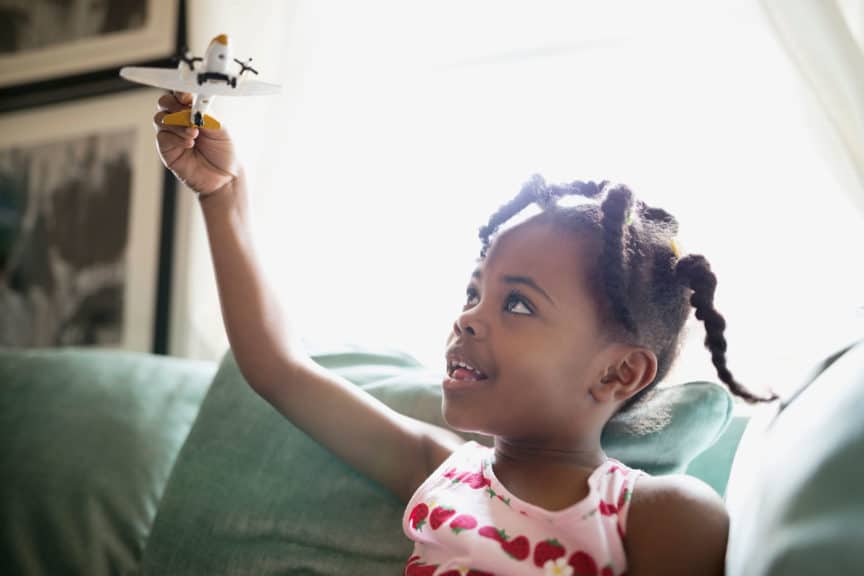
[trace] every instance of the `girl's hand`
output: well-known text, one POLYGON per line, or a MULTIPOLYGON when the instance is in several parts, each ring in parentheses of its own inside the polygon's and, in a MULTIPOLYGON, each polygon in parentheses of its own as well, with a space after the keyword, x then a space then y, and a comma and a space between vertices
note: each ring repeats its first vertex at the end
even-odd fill
POLYGON ((215 130, 190 127, 163 125, 162 118, 168 114, 190 108, 192 103, 192 95, 188 93, 167 93, 158 99, 158 111, 154 116, 154 125, 157 131, 157 144, 160 157, 165 166, 171 170, 180 181, 202 196, 211 194, 233 181, 239 175, 240 169, 229 134, 223 129, 215 130))

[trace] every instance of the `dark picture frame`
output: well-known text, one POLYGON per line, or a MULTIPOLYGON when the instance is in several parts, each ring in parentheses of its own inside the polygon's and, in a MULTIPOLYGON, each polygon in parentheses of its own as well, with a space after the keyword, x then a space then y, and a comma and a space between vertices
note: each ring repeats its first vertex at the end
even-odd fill
POLYGON ((53 105, 0 116, 0 222, 4 231, 0 264, 0 344, 16 347, 101 346, 151 353, 155 349, 159 309, 159 271, 163 256, 163 219, 158 191, 163 187, 165 170, 153 153, 152 110, 161 90, 144 89, 53 105))
POLYGON ((0 41, 0 113, 134 88, 118 76, 119 69, 126 65, 169 66, 177 63, 174 59, 185 43, 185 0, 121 0, 94 4, 86 0, 70 0, 61 3, 42 0, 8 0, 0 10, 0 34, 5 40, 0 41))
MULTIPOLYGON (((20 122, 32 114, 45 114, 61 124, 76 123, 93 127, 98 141, 98 131, 124 115, 138 135, 148 124, 150 153, 148 157, 135 155, 134 171, 150 174, 152 155, 152 130, 149 126, 158 92, 120 79, 119 68, 128 65, 170 67, 176 65, 176 57, 186 45, 186 0, 129 0, 104 3, 115 11, 110 25, 98 26, 93 38, 72 38, 68 33, 63 41, 30 50, 23 49, 0 54, 0 69, 7 71, 0 76, 0 124, 4 127, 6 138, 0 138, 0 150, 31 142, 20 122), (106 112, 126 91, 134 104, 112 119, 106 112), (75 111, 74 103, 80 104, 91 116, 82 118, 75 111), (118 9, 136 12, 131 17, 117 16, 118 9), (29 66, 37 66, 37 70, 26 73, 29 66), (141 21, 141 12, 152 16, 141 21), (133 95, 141 91, 141 101, 133 95)), ((152 290, 153 302, 145 305, 138 299, 136 313, 151 305, 149 321, 136 317, 136 328, 123 336, 120 347, 166 355, 169 349, 169 332, 176 204, 176 181, 168 170, 158 165, 151 174, 159 176, 147 184, 149 197, 161 202, 158 213, 150 218, 158 227, 156 238, 157 262, 151 278, 140 280, 152 290)), ((9 223, 14 216, 9 206, 9 194, 2 189, 10 183, 0 181, 0 252, 9 243, 9 223)), ((26 6, 45 4, 44 0, 25 0, 20 4, 26 6)), ((88 3, 74 0, 61 4, 81 7, 88 3)), ((11 28, 10 18, 0 18, 4 22, 0 28, 11 28)), ((16 0, 4 4, 3 10, 14 8, 16 0)), ((44 144, 50 147, 51 135, 46 131, 44 144)), ((0 326, 9 325, 14 320, 2 319, 0 326)), ((140 218, 140 212, 132 212, 129 217, 140 218)), ((8 39, 11 29, 1 30, 8 39)), ((50 152, 31 150, 36 155, 50 152)), ((0 275, 5 263, 0 259, 0 275)))

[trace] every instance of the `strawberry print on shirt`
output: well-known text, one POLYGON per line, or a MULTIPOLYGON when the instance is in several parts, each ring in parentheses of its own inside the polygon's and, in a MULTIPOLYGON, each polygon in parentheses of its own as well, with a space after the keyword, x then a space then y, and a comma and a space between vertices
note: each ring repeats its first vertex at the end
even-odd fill
POLYGON ((492 468, 492 449, 469 441, 455 451, 416 491, 408 505, 403 520, 403 530, 415 544, 413 553, 407 562, 404 574, 438 576, 494 575, 507 576, 534 574, 570 576, 620 576, 626 572, 627 566, 623 543, 630 500, 636 481, 645 472, 629 468, 615 459, 610 459, 593 471, 588 480, 589 492, 585 499, 564 510, 549 511, 520 500, 497 481, 492 468))

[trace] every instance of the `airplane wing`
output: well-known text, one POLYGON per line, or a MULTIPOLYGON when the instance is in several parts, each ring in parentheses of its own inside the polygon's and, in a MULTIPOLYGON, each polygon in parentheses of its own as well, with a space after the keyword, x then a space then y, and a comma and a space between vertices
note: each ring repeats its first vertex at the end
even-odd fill
POLYGON ((125 67, 120 70, 120 76, 127 80, 169 90, 201 94, 206 96, 211 95, 242 96, 275 94, 280 92, 281 86, 248 79, 239 79, 236 88, 222 82, 207 81, 199 85, 196 80, 197 75, 194 71, 189 73, 187 78, 182 77, 179 70, 167 68, 125 67))
POLYGON ((169 90, 185 92, 198 92, 200 88, 191 76, 189 79, 182 78, 179 70, 166 68, 132 67, 125 67, 120 70, 120 76, 127 80, 169 90))
POLYGON ((255 95, 263 95, 276 94, 281 91, 281 86, 275 84, 267 83, 251 79, 239 79, 236 88, 232 88, 222 85, 229 90, 223 93, 226 95, 236 95, 240 96, 255 95))

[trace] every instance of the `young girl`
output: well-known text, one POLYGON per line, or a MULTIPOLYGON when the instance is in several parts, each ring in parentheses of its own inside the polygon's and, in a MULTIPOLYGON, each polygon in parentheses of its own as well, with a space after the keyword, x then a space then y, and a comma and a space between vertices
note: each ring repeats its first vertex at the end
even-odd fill
POLYGON ((612 415, 635 404, 666 375, 678 349, 680 334, 692 303, 707 332, 706 343, 719 377, 733 393, 749 401, 772 400, 753 396, 734 380, 725 363, 724 321, 711 304, 716 280, 702 256, 679 255, 673 241, 678 223, 666 212, 635 200, 626 186, 578 182, 552 187, 536 176, 481 229, 482 256, 468 286, 463 312, 454 320, 446 354, 447 375, 443 381, 443 416, 453 429, 494 436, 494 449, 465 441, 453 432, 401 415, 310 360, 281 316, 275 297, 263 281, 253 250, 248 226, 246 181, 226 131, 161 125, 161 118, 191 105, 189 94, 161 96, 155 120, 160 157, 174 174, 198 194, 210 243, 226 330, 239 367, 252 388, 310 436, 408 503, 402 525, 415 546, 404 574, 482 574, 659 575, 723 573, 728 522, 721 499, 702 482, 687 476, 649 476, 604 455, 600 433, 612 415), (543 211, 505 230, 501 226, 532 203, 543 211), (579 195, 586 201, 571 207, 557 206, 559 197, 579 195))

